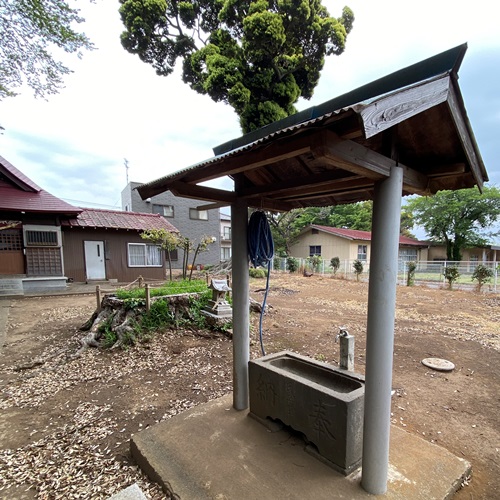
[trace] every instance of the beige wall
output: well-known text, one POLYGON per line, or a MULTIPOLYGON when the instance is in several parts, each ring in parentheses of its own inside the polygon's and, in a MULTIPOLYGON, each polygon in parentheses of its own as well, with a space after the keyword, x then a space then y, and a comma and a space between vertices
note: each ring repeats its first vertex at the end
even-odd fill
MULTIPOLYGON (((480 262, 487 261, 491 261, 495 260, 495 252, 489 249, 483 248, 470 248, 462 250, 462 261, 467 261, 476 260, 480 262)), ((443 244, 439 246, 433 246, 429 248, 428 254, 428 258, 423 260, 427 260, 431 261, 438 260, 447 260, 446 255, 446 248, 443 244)))
MULTIPOLYGON (((301 235, 299 239, 291 248, 291 256, 299 258, 309 258, 309 246, 321 246, 321 256, 324 260, 329 262, 332 257, 339 257, 341 261, 347 260, 352 261, 358 258, 358 245, 366 245, 367 249, 367 261, 370 261, 371 251, 371 242, 364 240, 351 240, 320 231, 313 235, 310 228, 308 231, 301 235)), ((419 248, 417 251, 417 260, 433 260, 429 256, 427 248, 419 248)), ((400 248, 412 248, 403 246, 400 248)))
POLYGON ((310 229, 299 238, 301 239, 291 246, 291 256, 299 258, 308 258, 310 246, 321 246, 321 257, 327 261, 334 257, 338 257, 342 260, 353 260, 358 258, 358 245, 367 245, 367 261, 370 257, 370 242, 366 241, 350 240, 320 231, 316 234, 312 234, 310 229))

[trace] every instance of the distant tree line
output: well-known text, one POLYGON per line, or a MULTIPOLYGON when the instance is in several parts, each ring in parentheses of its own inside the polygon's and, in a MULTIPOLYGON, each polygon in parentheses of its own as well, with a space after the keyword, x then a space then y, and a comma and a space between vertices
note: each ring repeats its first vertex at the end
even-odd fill
MULTIPOLYGON (((463 249, 487 245, 500 233, 498 225, 500 214, 500 190, 495 187, 484 187, 482 193, 476 188, 448 191, 441 191, 430 197, 415 197, 405 200, 401 215, 400 233, 405 236, 414 237, 412 232, 415 226, 421 227, 427 232, 428 240, 446 246, 448 260, 461 261, 463 249)), ((269 213, 268 215, 277 254, 284 257, 289 256, 291 247, 302 230, 312 224, 333 227, 367 231, 371 231, 373 205, 371 200, 352 204, 323 207, 312 207, 280 213, 269 213)))

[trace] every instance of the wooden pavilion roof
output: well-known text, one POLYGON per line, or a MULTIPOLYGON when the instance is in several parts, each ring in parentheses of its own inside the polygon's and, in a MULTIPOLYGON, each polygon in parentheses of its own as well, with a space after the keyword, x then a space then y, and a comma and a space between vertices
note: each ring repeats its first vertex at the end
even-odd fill
POLYGON ((483 185, 488 179, 468 118, 458 83, 458 71, 467 48, 464 44, 396 72, 353 91, 224 144, 214 149, 214 157, 188 168, 140 186, 138 190, 143 199, 169 190, 175 195, 208 201, 204 208, 229 205, 239 198, 245 198, 250 207, 281 211, 312 206, 326 206, 356 202, 371 199, 376 182, 389 175, 392 166, 398 165, 404 168, 403 194, 432 194, 444 189, 452 190, 483 185), (229 175, 236 183, 233 191, 211 188, 199 183, 229 175))

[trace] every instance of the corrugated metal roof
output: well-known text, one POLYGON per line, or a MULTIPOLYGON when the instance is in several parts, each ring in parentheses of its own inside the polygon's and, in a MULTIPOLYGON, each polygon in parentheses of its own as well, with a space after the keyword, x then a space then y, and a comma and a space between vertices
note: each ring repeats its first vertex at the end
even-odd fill
POLYGON ((215 156, 240 148, 244 145, 253 143, 265 137, 272 137, 275 132, 291 129, 300 124, 313 123, 316 118, 325 118, 336 112, 348 109, 353 106, 411 85, 418 81, 421 82, 452 71, 457 72, 461 64, 467 49, 467 44, 463 44, 385 76, 342 95, 275 122, 220 145, 213 149, 215 156))
MULTIPOLYGON (((310 229, 317 229, 324 232, 337 236, 353 240, 370 241, 372 236, 371 232, 367 231, 357 230, 338 228, 328 226, 316 225, 312 225, 304 230, 304 232, 310 229)), ((411 238, 404 236, 400 236, 399 241, 400 245, 413 246, 429 246, 426 242, 421 241, 411 238)))
POLYGON ((121 229, 141 231, 155 229, 164 229, 170 232, 179 232, 174 226, 162 216, 158 214, 139 213, 108 210, 83 208, 81 213, 76 218, 61 222, 63 226, 86 228, 121 229))
POLYGON ((291 135, 295 132, 312 125, 319 124, 334 116, 350 110, 350 108, 346 108, 325 115, 321 117, 297 124, 288 128, 276 131, 267 136, 258 139, 251 143, 243 145, 238 148, 202 161, 187 167, 176 172, 162 177, 148 183, 145 183, 136 188, 139 192, 152 186, 158 185, 165 181, 173 181, 184 176, 187 173, 208 165, 215 164, 233 156, 236 156, 245 151, 248 151, 266 142, 284 135, 291 135))

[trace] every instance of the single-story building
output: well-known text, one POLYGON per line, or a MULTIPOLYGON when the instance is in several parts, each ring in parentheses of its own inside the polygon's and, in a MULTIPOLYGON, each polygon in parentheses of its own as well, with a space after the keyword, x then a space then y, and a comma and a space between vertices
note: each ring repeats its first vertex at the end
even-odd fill
MULTIPOLYGON (((463 249, 462 254, 462 261, 469 262, 473 265, 483 262, 498 262, 498 257, 497 253, 500 248, 499 246, 489 245, 480 247, 475 247, 463 249)), ((427 260, 432 261, 447 261, 447 256, 446 245, 432 242, 429 242, 428 256, 427 260)))
POLYGON ((41 289, 62 288, 66 287, 62 249, 61 221, 77 217, 82 210, 57 198, 41 188, 4 158, 0 157, 0 292, 7 294, 22 294, 26 291, 41 289))
POLYGON ((140 232, 152 229, 164 229, 170 232, 178 232, 176 228, 161 215, 85 208, 78 216, 61 222, 65 274, 71 281, 80 282, 94 280, 116 280, 120 282, 132 282, 140 276, 146 279, 165 279, 168 266, 164 254, 158 246, 141 239, 140 232))
MULTIPOLYGON (((342 261, 351 261, 357 259, 366 262, 370 261, 372 232, 366 231, 338 228, 313 224, 303 229, 299 234, 295 242, 291 246, 291 256, 304 259, 316 255, 322 256, 323 260, 329 261, 334 257, 338 257, 342 261)), ((399 237, 399 260, 414 261, 427 260, 427 253, 428 243, 404 236, 399 237)))
POLYGON ((121 282, 133 281, 140 275, 147 279, 164 279, 167 265, 164 257, 156 245, 150 245, 140 238, 140 232, 147 229, 165 229, 172 232, 177 232, 176 228, 159 214, 124 213, 117 211, 86 209, 75 207, 45 191, 0 155, 0 294, 21 295, 30 291, 64 289, 69 277, 75 281, 102 280, 114 278, 121 282))

